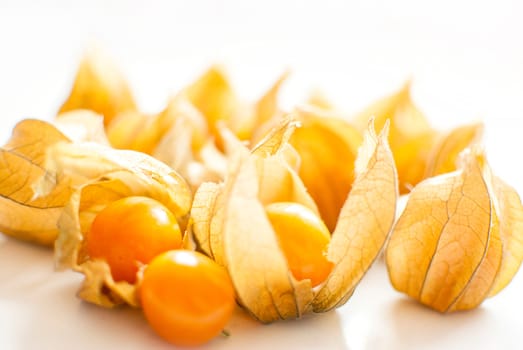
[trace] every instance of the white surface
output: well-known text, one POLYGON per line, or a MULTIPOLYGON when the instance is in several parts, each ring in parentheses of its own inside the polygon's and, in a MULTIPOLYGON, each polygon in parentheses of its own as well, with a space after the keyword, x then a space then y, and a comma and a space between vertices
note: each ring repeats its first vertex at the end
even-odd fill
MULTIPOLYGON (((262 1, 254 5, 243 1, 94 1, 78 3, 62 0, 39 2, 1 0, 0 8, 0 140, 5 143, 15 122, 25 117, 51 118, 68 92, 77 63, 87 43, 96 42, 111 54, 127 76, 142 108, 149 111, 158 111, 169 96, 213 62, 222 62, 228 67, 235 84, 245 98, 254 98, 289 66, 294 73, 283 94, 284 105, 292 106, 312 88, 318 87, 345 111, 354 112, 381 96, 399 87, 405 79, 413 78, 413 96, 435 126, 449 127, 472 120, 484 120, 487 127, 486 149, 495 172, 523 193, 523 169, 521 165, 523 114, 523 6, 519 1, 440 1, 429 4, 416 1, 262 1)), ((353 349, 463 349, 520 348, 523 341, 521 314, 523 310, 523 273, 519 273, 507 289, 475 311, 441 316, 392 291, 383 264, 379 263, 368 274, 349 302, 337 311, 296 321, 261 326, 239 312, 230 324, 231 338, 214 340, 207 348, 232 349, 348 348, 353 349)), ((152 334, 139 312, 132 310, 104 310, 81 302, 73 295, 82 277, 70 272, 53 272, 52 252, 0 236, 0 348, 5 349, 112 349, 117 346, 128 349, 172 348, 152 334)))

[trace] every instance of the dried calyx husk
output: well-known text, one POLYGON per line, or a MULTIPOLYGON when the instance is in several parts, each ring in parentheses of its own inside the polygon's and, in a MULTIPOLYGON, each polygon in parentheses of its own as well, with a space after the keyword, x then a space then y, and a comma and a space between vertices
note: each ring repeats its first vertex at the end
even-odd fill
MULTIPOLYGON (((137 306, 136 284, 114 281, 108 264, 104 261, 89 259, 84 248, 84 239, 96 214, 111 202, 127 196, 145 196, 158 200, 173 212, 182 230, 186 227, 192 199, 192 193, 184 178, 171 168, 158 160, 140 152, 116 150, 108 146, 102 117, 91 111, 76 110, 58 115, 54 123, 31 119, 23 120, 15 126, 11 138, 2 149, 2 163, 0 176, 3 180, 0 187, 2 210, 0 216, 0 229, 9 236, 48 246, 54 245, 57 268, 72 268, 84 274, 86 278, 79 293, 80 297, 90 302, 109 307, 124 303, 137 306)), ((189 245, 188 236, 184 241, 189 245)))
POLYGON ((55 185, 52 191, 44 196, 35 196, 34 184, 47 173, 44 168, 45 153, 48 148, 60 142, 70 142, 72 141, 50 123, 38 120, 28 119, 18 123, 13 130, 11 138, 0 150, 1 154, 0 175, 0 231, 13 237, 43 245, 51 246, 58 235, 57 222, 72 193, 68 178, 61 176, 55 177, 55 185))
POLYGON ((238 97, 223 67, 217 65, 213 65, 191 84, 183 90, 193 105, 204 115, 212 135, 216 138, 220 139, 219 123, 230 129, 240 140, 252 140, 259 127, 278 115, 282 113, 278 106, 278 96, 281 88, 290 73, 285 71, 255 103, 246 103, 238 97))
POLYGON ((137 110, 135 101, 127 82, 121 73, 109 58, 99 48, 91 47, 86 52, 79 65, 70 94, 59 109, 59 114, 79 109, 86 109, 91 110, 103 116, 105 125, 108 125, 119 114, 137 110))
POLYGON ((246 103, 238 98, 222 67, 216 65, 211 67, 203 74, 173 98, 163 113, 174 116, 173 122, 163 136, 156 139, 157 145, 151 154, 176 169, 186 178, 195 190, 202 182, 209 181, 217 182, 223 179, 226 172, 228 155, 224 146, 222 138, 222 129, 227 128, 239 139, 246 142, 251 142, 255 136, 255 131, 261 126, 281 114, 277 102, 279 91, 287 76, 286 72, 254 103, 246 103))
POLYGON ((394 156, 398 172, 400 193, 407 194, 417 183, 426 178, 456 170, 456 161, 459 153, 468 147, 478 142, 483 132, 483 126, 480 122, 460 126, 448 131, 440 131, 433 128, 423 114, 412 101, 410 91, 410 82, 408 82, 397 92, 379 100, 351 119, 360 130, 364 130, 370 117, 374 117, 376 121, 376 127, 379 131, 386 122, 390 122, 389 143, 394 156))
POLYGON ((52 123, 55 127, 67 136, 67 137, 75 142, 94 142, 99 144, 108 146, 109 142, 104 127, 103 116, 91 110, 80 109, 76 109, 71 111, 62 113, 56 116, 52 123))
POLYGON ((204 183, 196 192, 191 213, 192 231, 200 249, 227 268, 235 287, 240 304, 261 322, 297 318, 308 312, 324 312, 345 303, 382 248, 394 220, 397 192, 397 181, 393 158, 387 143, 387 127, 377 136, 371 123, 366 133, 356 161, 354 183, 340 214, 326 254, 327 258, 335 266, 322 284, 312 289, 310 279, 296 280, 291 273, 274 231, 264 210, 265 205, 280 201, 300 203, 319 215, 316 204, 306 190, 294 168, 299 164, 299 157, 288 141, 297 125, 287 120, 271 131, 265 139, 251 151, 234 144, 236 151, 231 158, 229 171, 223 183, 204 183))
MULTIPOLYGON (((47 150, 47 160, 45 164, 48 173, 68 178, 73 189, 74 189, 58 221, 59 234, 55 243, 55 261, 58 268, 71 268, 85 275, 85 279, 78 293, 79 297, 92 303, 107 307, 123 304, 138 306, 137 283, 117 282, 113 280, 109 266, 104 260, 93 260, 87 254, 85 248, 85 238, 96 215, 110 203, 121 198, 132 196, 143 196, 152 198, 162 203, 174 214, 183 232, 186 226, 192 198, 191 191, 185 180, 171 168, 159 161, 143 153, 123 150, 118 150, 94 143, 58 143, 47 150)), ((52 175, 42 179, 41 189, 52 189, 53 182, 52 175)))
POLYGON ((58 114, 79 109, 89 109, 103 115, 108 139, 112 146, 119 149, 128 149, 147 153, 171 166, 186 179, 194 191, 203 181, 220 181, 225 174, 227 155, 223 153, 219 124, 229 128, 239 139, 247 141, 253 139, 256 131, 262 125, 281 113, 277 101, 281 86, 288 76, 287 72, 283 73, 258 100, 252 103, 246 103, 238 97, 222 67, 214 64, 193 82, 171 98, 165 108, 158 113, 148 114, 141 111, 137 108, 128 84, 112 63, 100 50, 90 49, 86 54, 79 67, 71 93, 58 114))
POLYGON ((298 173, 308 191, 318 205, 320 215, 329 229, 333 231, 337 223, 340 212, 354 181, 355 175, 354 167, 359 148, 363 140, 363 134, 354 125, 339 117, 337 113, 320 109, 313 106, 303 106, 296 109, 295 118, 300 122, 300 126, 291 136, 289 141, 299 155, 300 161, 298 173))
POLYGON ((54 177, 54 182, 50 191, 39 187, 45 182, 39 180, 49 175, 45 169, 46 151, 58 143, 69 143, 87 141, 106 142, 103 126, 102 117, 90 111, 78 111, 67 113, 53 123, 34 119, 28 119, 20 121, 13 130, 11 138, 0 150, 2 157, 0 168, 0 218, 0 230, 13 237, 46 246, 52 246, 58 234, 57 222, 73 191, 70 185, 70 178, 60 174, 54 177))
POLYGON ((518 269, 523 259, 523 206, 515 190, 493 174, 482 151, 476 146, 462 154, 461 165, 457 171, 427 179, 417 185, 410 194, 406 207, 396 223, 386 251, 386 260, 391 282, 397 290, 440 312, 448 312, 475 308, 487 298, 500 292, 510 281, 518 269))
POLYGON ((170 166, 186 178, 193 189, 197 188, 202 181, 219 181, 223 176, 226 160, 224 155, 217 148, 212 139, 204 116, 191 104, 186 95, 182 93, 172 97, 164 110, 155 115, 145 115, 138 111, 121 114, 111 122, 107 128, 108 137, 112 146, 117 148, 134 150, 149 154, 170 166))

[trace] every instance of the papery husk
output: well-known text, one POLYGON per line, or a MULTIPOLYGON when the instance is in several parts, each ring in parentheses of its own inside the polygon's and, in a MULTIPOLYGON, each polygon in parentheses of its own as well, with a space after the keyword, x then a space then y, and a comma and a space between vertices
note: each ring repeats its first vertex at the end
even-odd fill
POLYGON ((137 111, 129 112, 120 114, 108 125, 107 130, 108 135, 111 145, 116 148, 134 150, 153 155, 163 153, 157 150, 159 146, 173 129, 183 128, 183 132, 191 139, 191 149, 188 149, 189 153, 198 151, 209 136, 206 122, 200 112, 192 105, 184 94, 179 94, 170 99, 165 109, 159 113, 152 115, 147 115, 137 111))
MULTIPOLYGON (((291 201, 299 203, 311 209, 315 213, 319 213, 316 204, 307 192, 297 174, 285 160, 289 152, 288 139, 297 124, 290 119, 284 119, 281 124, 270 133, 266 137, 262 142, 254 147, 250 157, 247 147, 229 131, 225 129, 221 130, 226 148, 233 154, 230 159, 236 159, 235 162, 239 162, 238 158, 247 157, 253 158, 256 169, 256 186, 260 188, 259 199, 264 205, 279 201, 291 201)), ((211 231, 218 232, 222 230, 225 201, 224 193, 230 191, 224 189, 224 183, 207 182, 201 185, 195 195, 191 212, 195 237, 203 251, 221 264, 225 264, 222 248, 222 237, 218 234, 211 235, 211 231)), ((235 176, 231 166, 228 172, 229 176, 235 176)), ((226 180, 226 184, 231 182, 226 180)))
MULTIPOLYGON (((264 124, 282 113, 278 105, 278 97, 282 86, 289 74, 288 70, 284 72, 273 84, 255 103, 251 104, 240 100, 227 76, 224 68, 219 65, 213 65, 183 91, 196 108, 202 113, 206 120, 210 132, 219 143, 220 136, 218 124, 223 124, 235 134, 240 140, 255 140, 254 144, 259 140, 257 130, 264 124)), ((221 150, 224 146, 218 143, 217 147, 221 150)))
POLYGON ((463 150, 480 143, 483 135, 484 127, 482 123, 475 123, 457 127, 446 132, 441 132, 438 139, 427 158, 428 160, 425 170, 424 178, 430 177, 451 172, 457 169, 459 161, 459 157, 463 150))
POLYGON ((483 126, 479 123, 461 126, 448 131, 440 131, 433 128, 418 107, 413 103, 410 92, 410 82, 408 82, 397 92, 379 100, 352 119, 355 124, 360 130, 364 130, 370 117, 376 118, 376 126, 378 131, 388 121, 390 121, 390 130, 389 141, 395 160, 398 172, 400 193, 405 194, 409 193, 414 186, 425 178, 457 170, 457 160, 458 154, 478 141, 482 134, 483 126))
POLYGON ((53 190, 45 195, 38 196, 38 190, 36 185, 40 178, 48 176, 44 168, 46 150, 56 144, 63 142, 70 142, 69 138, 48 122, 30 119, 26 119, 18 123, 13 130, 11 138, 0 150, 1 155, 0 162, 0 231, 10 236, 46 246, 52 246, 58 234, 57 222, 72 193, 69 178, 59 175, 54 179, 53 190))
POLYGON ((165 163, 174 169, 187 180, 192 189, 196 190, 203 181, 219 181, 223 178, 226 160, 225 156, 215 145, 214 138, 209 132, 207 122, 203 116, 189 101, 186 94, 182 93, 173 97, 163 111, 154 115, 146 115, 136 111, 121 114, 111 122, 107 128, 108 137, 112 146, 121 149, 134 150, 149 154, 165 163))
POLYGON ((260 98, 256 101, 251 110, 247 110, 243 115, 238 115, 232 122, 233 130, 239 139, 250 141, 250 145, 253 146, 259 142, 271 128, 277 120, 283 117, 284 114, 278 103, 278 99, 283 85, 290 75, 290 71, 285 71, 280 76, 260 98))
POLYGON ((71 268, 84 274, 86 277, 79 292, 81 298, 92 303, 107 307, 123 304, 138 306, 138 300, 136 294, 136 284, 113 281, 108 264, 101 260, 91 260, 84 250, 85 237, 96 215, 108 204, 118 199, 130 196, 145 196, 157 200, 167 207, 175 215, 183 233, 187 222, 192 198, 190 190, 184 179, 169 167, 153 158, 140 152, 117 150, 91 143, 73 144, 62 144, 56 145, 49 150, 46 166, 51 172, 63 174, 71 179, 76 188, 58 222, 60 232, 55 244, 55 261, 58 268, 71 268))
POLYGON ((337 109, 336 108, 332 102, 327 98, 323 92, 317 89, 311 92, 306 101, 306 105, 309 105, 314 107, 317 108, 328 111, 334 111, 337 109))
POLYGON ((395 219, 396 204, 398 197, 398 180, 393 157, 387 141, 388 133, 388 123, 385 124, 380 134, 376 135, 372 120, 364 136, 363 144, 359 149, 355 167, 355 179, 346 201, 341 210, 329 247, 327 258, 334 263, 334 268, 326 280, 316 292, 313 302, 313 308, 315 312, 323 312, 342 305, 349 299, 357 285, 378 256, 388 238, 395 219))
POLYGON ((290 138, 290 142, 300 156, 299 174, 305 186, 317 204, 322 218, 330 231, 334 230, 341 209, 351 188, 355 175, 354 166, 358 150, 363 140, 361 132, 349 123, 325 111, 315 108, 309 107, 296 110, 296 119, 300 122, 300 126, 290 138))
POLYGON ((274 157, 280 157, 278 143, 274 139, 288 134, 283 130, 295 127, 290 121, 282 125, 279 131, 268 136, 265 144, 257 145, 255 154, 250 154, 246 147, 239 148, 231 160, 228 177, 224 184, 204 183, 196 193, 191 212, 193 223, 193 231, 200 248, 219 263, 227 267, 238 294, 238 299, 254 317, 263 322, 268 322, 278 319, 296 318, 311 310, 308 301, 312 300, 312 289, 309 281, 297 282, 290 273, 285 258, 279 247, 275 234, 264 212, 263 204, 257 197, 260 186, 265 187, 268 192, 283 190, 275 196, 278 200, 297 201, 302 195, 308 198, 308 203, 314 207, 314 203, 307 194, 297 176, 289 178, 285 171, 277 172, 288 181, 296 181, 293 185, 302 187, 303 191, 294 199, 294 191, 290 191, 285 187, 272 188, 274 182, 259 174, 275 174, 264 167, 285 168, 292 172, 285 162, 263 162, 274 157), (258 260, 263 256, 263 264, 258 260), (251 278, 254 276, 264 276, 261 278, 251 278))
POLYGON ((172 124, 156 145, 152 154, 156 158, 170 166, 182 175, 188 182, 194 191, 205 181, 212 181, 217 182, 222 180, 225 173, 226 165, 226 157, 221 150, 217 148, 214 137, 209 134, 208 127, 204 118, 187 100, 184 96, 178 96, 173 99, 167 108, 163 113, 170 115, 174 118, 172 124))
POLYGON ((484 299, 497 293, 507 285, 518 269, 523 259, 523 206, 515 190, 493 175, 482 151, 477 146, 465 154, 460 169, 454 172, 430 178, 417 185, 411 193, 405 209, 400 217, 392 234, 386 253, 389 276, 394 287, 422 303, 440 312, 447 312, 471 309, 480 305, 484 299))
POLYGON ((103 116, 106 127, 118 114, 136 110, 136 105, 133 97, 127 82, 119 71, 106 55, 98 49, 94 47, 88 50, 80 63, 70 94, 59 110, 59 114, 78 109, 89 109, 103 116))
POLYGON ((361 130, 366 130, 369 119, 374 118, 376 130, 381 130, 386 123, 390 123, 389 140, 390 147, 393 151, 417 136, 424 134, 433 130, 424 115, 412 101, 410 90, 411 82, 408 80, 400 90, 393 94, 380 99, 360 113, 352 119, 353 123, 361 130))
POLYGON ((213 65, 193 83, 185 89, 184 93, 186 94, 191 102, 205 117, 212 133, 217 134, 215 127, 219 121, 227 121, 236 113, 239 107, 238 105, 239 101, 224 71, 224 68, 218 65, 213 65))
POLYGON ((204 183, 196 193, 191 214, 193 222, 192 229, 200 249, 227 268, 235 287, 240 304, 261 322, 271 322, 276 320, 298 318, 309 312, 322 312, 343 304, 379 252, 386 239, 393 221, 397 194, 396 174, 392 157, 386 141, 386 129, 378 137, 370 126, 356 163, 356 178, 353 188, 343 209, 328 252, 328 259, 336 264, 326 281, 317 289, 313 289, 309 280, 297 281, 290 272, 284 255, 280 248, 274 231, 265 213, 264 205, 274 201, 299 202, 317 212, 315 204, 291 166, 287 163, 284 150, 290 147, 286 140, 295 125, 291 122, 284 122, 254 149, 258 152, 250 153, 244 148, 237 151, 231 161, 231 167, 223 184, 204 183), (278 166, 287 170, 279 172, 264 170, 278 166))
POLYGON ((90 110, 77 109, 72 111, 62 113, 57 116, 53 122, 54 127, 55 126, 70 139, 75 142, 95 142, 104 145, 109 145, 109 141, 106 134, 102 116, 90 110))
POLYGON ((147 153, 169 165, 186 178, 194 191, 205 181, 221 181, 225 173, 227 157, 222 140, 222 127, 231 130, 236 137, 242 140, 251 140, 253 133, 259 126, 276 117, 280 112, 277 102, 279 91, 288 74, 284 73, 259 100, 252 104, 244 103, 238 99, 222 67, 214 65, 193 83, 172 98, 165 109, 158 114, 148 115, 136 110, 123 112, 114 117, 107 126, 107 134, 112 146, 121 149, 129 149, 147 153))
POLYGON ((106 128, 109 141, 112 147, 119 149, 125 149, 141 151, 134 143, 134 142, 137 137, 144 129, 149 120, 153 118, 153 117, 136 110, 123 112, 114 117, 108 124, 106 128))

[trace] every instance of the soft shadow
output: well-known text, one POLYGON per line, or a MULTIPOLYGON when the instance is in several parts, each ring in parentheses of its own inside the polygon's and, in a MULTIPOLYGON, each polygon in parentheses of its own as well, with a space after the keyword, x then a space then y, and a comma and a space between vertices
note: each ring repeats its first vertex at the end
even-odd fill
MULTIPOLYGON (((19 240, 0 233, 0 258, 3 263, 10 261, 8 264, 12 264, 16 263, 23 266, 28 266, 32 264, 31 259, 24 259, 25 254, 32 257, 30 258, 39 259, 48 259, 52 265, 53 251, 52 247, 46 247, 36 244, 19 240), (20 261, 13 260, 18 258, 20 261)), ((4 271, 4 269, 0 270, 0 271, 4 271)))
POLYGON ((321 314, 309 314, 298 320, 277 321, 270 324, 262 324, 255 320, 242 309, 237 308, 236 312, 227 329, 230 333, 230 337, 213 340, 206 348, 211 349, 228 349, 232 348, 251 349, 269 349, 273 350, 280 349, 347 349, 341 326, 339 315, 334 311, 321 314))
MULTIPOLYGON (((6 237, 0 237, 0 256, 3 265, 0 269, 0 279, 4 288, 0 288, 0 298, 11 305, 10 317, 16 314, 22 324, 15 329, 21 332, 16 337, 18 348, 34 348, 36 343, 57 348, 106 348, 111 345, 120 345, 127 349, 169 349, 173 347, 158 337, 148 325, 141 311, 127 307, 112 309, 105 309, 79 300, 75 295, 83 278, 80 274, 69 271, 65 272, 54 272, 53 250, 6 237)), ((278 321, 268 325, 261 324, 238 307, 226 330, 231 334, 227 337, 220 335, 201 349, 303 349, 307 348, 330 349, 347 349, 347 343, 344 337, 339 314, 333 311, 322 314, 309 314, 298 320, 278 321)))
POLYGON ((26 292, 36 288, 46 281, 50 274, 54 272, 53 250, 48 247, 43 247, 11 238, 2 236, 0 239, 0 259, 1 263, 0 270, 0 281, 2 281, 2 287, 0 290, 0 296, 8 297, 11 295, 16 295, 20 292, 26 292))
POLYGON ((158 336, 148 324, 143 314, 142 310, 125 306, 108 309, 81 301, 76 311, 75 319, 86 318, 82 323, 83 335, 84 340, 91 345, 93 341, 89 339, 94 335, 100 336, 102 340, 98 342, 94 341, 95 348, 104 348, 109 344, 122 345, 121 348, 152 349, 172 349, 173 345, 168 343, 158 336))
POLYGON ((431 309, 411 299, 399 298, 384 312, 392 331, 390 342, 386 347, 376 347, 376 348, 399 349, 410 349, 471 348, 478 347, 483 348, 492 340, 487 337, 480 341, 483 332, 487 334, 495 323, 495 318, 490 311, 480 307, 473 310, 442 314, 431 309))
POLYGON ((154 333, 145 320, 141 310, 125 307, 110 309, 104 308, 81 301, 73 294, 69 294, 65 300, 52 299, 45 305, 40 305, 36 311, 31 312, 31 316, 26 325, 27 334, 20 339, 20 348, 27 349, 35 348, 36 344, 42 344, 44 348, 67 349, 166 349, 173 349, 172 345, 164 341, 154 333))

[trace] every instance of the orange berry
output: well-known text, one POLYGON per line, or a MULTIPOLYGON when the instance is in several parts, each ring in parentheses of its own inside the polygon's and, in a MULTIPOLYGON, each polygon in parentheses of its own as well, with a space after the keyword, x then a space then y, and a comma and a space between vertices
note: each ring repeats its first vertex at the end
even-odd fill
POLYGON ((233 285, 225 269, 201 253, 185 250, 172 250, 155 257, 145 270, 140 290, 141 302, 145 316, 152 328, 164 339, 176 345, 183 346, 191 346, 203 344, 218 335, 227 324, 235 307, 235 297, 233 285))
POLYGON ((293 275, 297 280, 310 279, 313 287, 323 282, 332 270, 333 264, 327 260, 325 254, 330 241, 330 233, 323 221, 313 212, 309 209, 301 204, 288 202, 278 202, 267 205, 265 209, 272 226, 276 233, 281 248, 287 260, 290 269, 293 275))
POLYGON ((126 197, 111 203, 98 214, 92 224, 86 242, 86 249, 91 259, 104 259, 110 266, 112 275, 115 281, 125 280, 133 284, 136 280, 136 274, 141 265, 146 264, 157 255, 168 250, 180 248, 182 244, 182 235, 175 216, 161 203, 151 198, 135 196, 137 197, 126 197))

